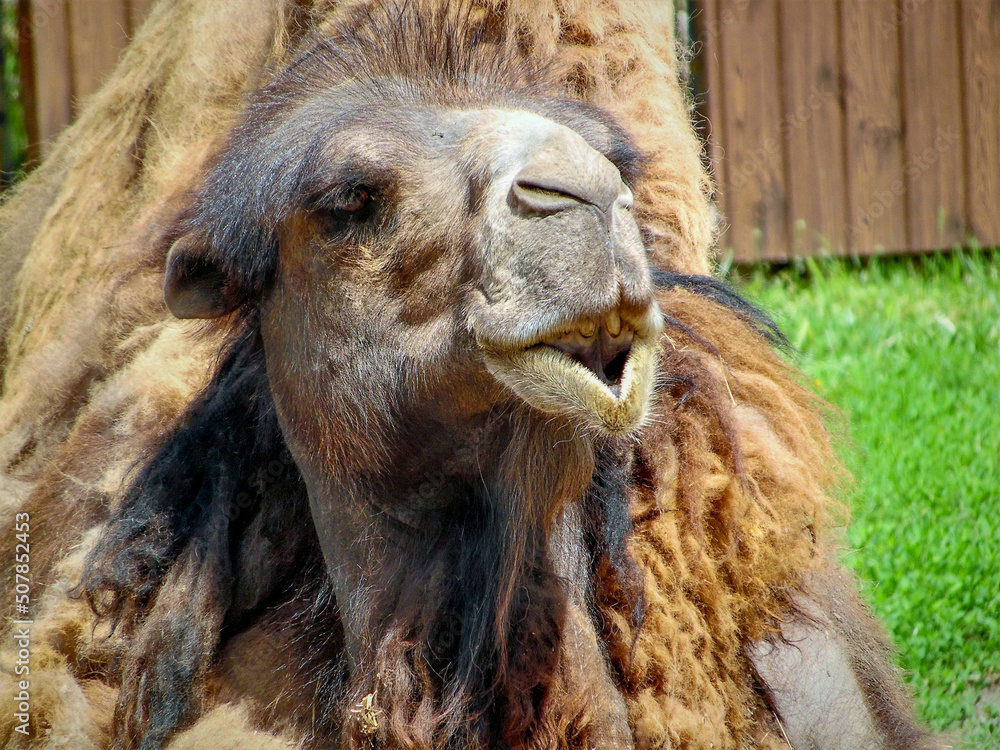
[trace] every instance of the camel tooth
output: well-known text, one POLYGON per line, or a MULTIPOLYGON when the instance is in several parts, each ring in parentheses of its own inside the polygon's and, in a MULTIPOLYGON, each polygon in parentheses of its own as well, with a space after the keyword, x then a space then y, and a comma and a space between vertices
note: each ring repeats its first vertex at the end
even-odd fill
POLYGON ((597 325, 592 321, 584 321, 580 326, 580 333, 586 338, 593 337, 596 333, 597 329, 597 325))
POLYGON ((622 323, 620 315, 617 310, 613 310, 606 316, 605 323, 605 327, 609 335, 613 337, 616 337, 620 335, 622 330, 622 323))

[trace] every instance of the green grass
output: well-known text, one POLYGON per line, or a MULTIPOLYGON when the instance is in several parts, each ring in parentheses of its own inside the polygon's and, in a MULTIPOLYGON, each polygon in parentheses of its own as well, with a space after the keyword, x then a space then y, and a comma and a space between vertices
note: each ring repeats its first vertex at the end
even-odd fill
POLYGON ((847 562, 865 582, 865 593, 893 637, 925 721, 965 739, 974 748, 1000 748, 1000 303, 1000 252, 953 253, 918 259, 855 261, 806 261, 777 272, 759 269, 729 280, 772 314, 801 353, 798 362, 823 396, 843 412, 850 432, 840 449, 856 483, 847 493, 852 515, 847 562))

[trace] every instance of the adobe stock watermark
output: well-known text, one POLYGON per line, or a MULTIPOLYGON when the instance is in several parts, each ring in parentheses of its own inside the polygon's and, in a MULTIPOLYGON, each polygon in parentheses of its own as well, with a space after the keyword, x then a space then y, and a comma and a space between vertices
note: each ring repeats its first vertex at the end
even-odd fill
POLYGON ((961 141, 961 135, 955 131, 938 128, 933 143, 918 154, 908 159, 903 169, 903 177, 895 179, 887 188, 876 195, 870 205, 848 228, 848 242, 855 242, 864 231, 871 227, 872 223, 883 216, 896 202, 906 194, 908 186, 912 185, 921 179, 941 157, 961 141))
POLYGON ((425 474, 418 485, 409 489, 404 495, 408 501, 419 507, 442 490, 446 485, 466 467, 472 463, 481 447, 486 443, 489 433, 485 428, 477 427, 472 429, 467 433, 465 442, 458 448, 453 456, 443 460, 438 468, 425 474))
POLYGON ((752 0, 736 0, 722 8, 715 18, 707 20, 702 9, 695 15, 699 29, 698 37, 700 42, 707 43, 716 39, 721 35, 723 28, 737 23, 750 6, 752 0))
POLYGON ((879 25, 879 31, 883 41, 886 40, 899 29, 923 6, 927 4, 928 0, 904 0, 896 5, 891 18, 882 20, 879 25))
POLYGON ((15 687, 17 692, 14 696, 14 730, 26 736, 30 736, 31 703, 30 664, 31 658, 31 628, 34 622, 29 618, 30 608, 30 518, 28 513, 17 513, 15 519, 14 558, 14 604, 15 618, 12 623, 12 635, 16 651, 14 670, 17 681, 15 687))
MULTIPOLYGON (((32 0, 30 13, 19 19, 17 32, 20 40, 27 39, 42 31, 60 14, 65 12, 66 6, 63 0, 32 0)), ((11 3, 17 0, 2 0, 3 4, 11 3)))

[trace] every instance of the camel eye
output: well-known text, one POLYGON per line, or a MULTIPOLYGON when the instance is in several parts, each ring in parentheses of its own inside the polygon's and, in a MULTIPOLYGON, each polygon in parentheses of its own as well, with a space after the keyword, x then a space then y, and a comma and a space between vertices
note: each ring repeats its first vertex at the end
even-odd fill
POLYGON ((331 213, 337 218, 343 220, 365 218, 370 212, 372 203, 370 190, 366 187, 359 185, 345 190, 334 202, 330 209, 331 213))

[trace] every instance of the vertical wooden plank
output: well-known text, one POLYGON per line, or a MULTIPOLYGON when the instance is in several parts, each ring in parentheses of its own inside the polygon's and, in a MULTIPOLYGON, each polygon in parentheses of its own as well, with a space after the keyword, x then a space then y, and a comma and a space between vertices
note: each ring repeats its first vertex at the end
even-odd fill
POLYGON ((777 0, 720 0, 719 7, 723 22, 720 28, 721 47, 726 51, 721 60, 721 68, 725 81, 724 119, 726 126, 727 183, 726 218, 731 225, 723 242, 733 246, 737 261, 788 258, 787 220, 783 146, 780 131, 781 111, 777 0))
POLYGON ((716 199, 722 212, 726 212, 726 192, 724 145, 726 141, 724 115, 724 82, 721 59, 724 53, 720 41, 722 19, 720 15, 719 0, 702 0, 702 15, 699 32, 700 54, 704 62, 707 85, 705 99, 708 122, 707 138, 708 152, 716 185, 716 199))
POLYGON ((17 11, 17 52, 19 63, 19 70, 21 97, 24 110, 24 121, 28 143, 27 160, 29 164, 35 162, 40 158, 37 92, 34 58, 34 41, 32 31, 30 0, 18 0, 17 11))
POLYGON ((98 89, 103 80, 109 75, 122 49, 126 46, 128 22, 124 0, 75 0, 69 3, 71 40, 70 46, 73 75, 74 106, 79 107, 80 100, 98 89))
POLYGON ((789 233, 794 255, 812 255, 822 252, 843 253, 846 235, 846 209, 844 141, 837 3, 833 0, 780 0, 780 17, 783 63, 782 93, 784 115, 780 124, 780 132, 786 144, 789 233))
POLYGON ((945 248, 964 241, 965 234, 963 122, 958 19, 960 8, 953 0, 928 0, 922 3, 907 3, 900 6, 899 21, 902 27, 905 137, 908 224, 912 249, 917 251, 945 248))
POLYGON ((966 194, 969 229, 982 243, 995 246, 1000 245, 1000 0, 962 0, 962 40, 965 87, 964 91, 968 185, 966 194))
POLYGON ((21 4, 22 32, 28 38, 22 38, 22 61, 30 62, 30 69, 25 71, 25 103, 29 142, 29 158, 33 160, 46 156, 50 150, 52 141, 71 120, 73 95, 70 72, 71 63, 68 51, 68 26, 65 0, 34 0, 21 4))
POLYGON ((863 254, 909 249, 906 221, 906 182, 904 174, 902 107, 900 95, 902 73, 899 62, 899 27, 896 0, 842 0, 842 36, 845 88, 848 219, 847 241, 851 251, 863 254))

